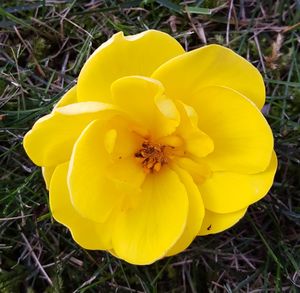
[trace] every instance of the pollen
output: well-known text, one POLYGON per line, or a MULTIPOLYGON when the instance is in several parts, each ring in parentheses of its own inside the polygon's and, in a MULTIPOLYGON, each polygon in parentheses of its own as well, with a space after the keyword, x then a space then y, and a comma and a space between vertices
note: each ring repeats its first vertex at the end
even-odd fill
POLYGON ((147 140, 142 143, 141 148, 141 149, 137 151, 134 155, 141 163, 145 172, 147 173, 158 172, 160 171, 161 167, 169 162, 171 152, 174 148, 173 146, 157 144, 154 144, 147 140))

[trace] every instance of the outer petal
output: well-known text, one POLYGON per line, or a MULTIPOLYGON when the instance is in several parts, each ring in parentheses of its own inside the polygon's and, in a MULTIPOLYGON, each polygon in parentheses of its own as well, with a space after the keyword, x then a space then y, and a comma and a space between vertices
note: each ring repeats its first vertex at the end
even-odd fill
POLYGON ((112 91, 113 99, 117 106, 126 112, 141 125, 147 129, 155 138, 168 135, 173 132, 179 124, 180 116, 173 101, 163 96, 164 88, 160 82, 149 78, 138 76, 131 76, 119 79, 112 84, 112 91))
POLYGON ((242 173, 252 174, 264 171, 269 164, 271 158, 273 147, 273 137, 272 132, 267 122, 261 113, 254 104, 239 93, 230 89, 221 87, 210 87, 197 92, 191 102, 198 114, 199 120, 199 128, 201 129, 211 137, 214 143, 214 152, 208 155, 206 159, 213 171, 232 171, 242 173))
POLYGON ((46 186, 47 189, 49 189, 51 179, 54 171, 56 167, 57 166, 53 166, 49 167, 42 167, 42 173, 46 186))
POLYGON ((153 73, 152 77, 161 81, 165 86, 167 96, 186 101, 194 91, 200 88, 210 86, 226 86, 238 91, 250 99, 261 109, 265 101, 265 89, 263 79, 259 71, 246 60, 229 49, 218 45, 209 45, 204 47, 197 49, 179 56, 167 62, 160 67, 153 73))
POLYGON ((198 185, 203 198, 205 208, 218 213, 228 213, 236 211, 246 207, 265 196, 272 185, 277 167, 277 159, 274 151, 269 167, 264 172, 251 175, 242 174, 227 172, 216 172, 201 185, 198 185))
POLYGON ((165 62, 174 57, 184 53, 183 49, 177 41, 167 34, 153 30, 149 30, 136 35, 124 37, 122 31, 116 34, 110 39, 99 47, 90 57, 81 70, 78 81, 78 97, 79 101, 93 100, 106 102, 110 101, 110 86, 112 82, 122 77, 132 75, 137 75, 150 76, 155 69, 165 62))
POLYGON ((70 104, 76 103, 77 101, 77 86, 75 85, 65 93, 55 106, 54 109, 60 107, 66 106, 70 104))
POLYGON ((208 210, 205 210, 205 216, 200 230, 198 234, 198 235, 202 236, 205 235, 218 233, 223 231, 231 227, 235 224, 243 217, 247 210, 247 208, 240 210, 232 213, 222 214, 215 213, 208 210))
POLYGON ((205 212, 203 202, 200 193, 191 176, 184 170, 174 165, 173 169, 177 174, 184 185, 187 191, 189 203, 189 208, 186 226, 184 232, 174 246, 169 250, 167 254, 168 256, 177 254, 187 248, 193 240, 197 235, 201 227, 205 212))
POLYGON ((184 230, 187 219, 188 209, 188 202, 187 193, 184 186, 179 179, 175 172, 165 167, 158 173, 153 173, 148 175, 142 187, 142 192, 136 196, 138 203, 136 207, 128 207, 118 216, 113 234, 113 247, 116 254, 121 258, 133 264, 148 264, 152 263, 156 260, 163 257, 179 238, 184 230))
MULTIPOLYGON (((111 170, 111 166, 114 162, 114 158, 109 153, 106 146, 105 141, 110 130, 114 123, 110 122, 104 123, 100 120, 95 120, 89 124, 79 137, 74 147, 71 160, 68 180, 72 203, 78 212, 83 216, 97 222, 104 222, 108 217, 113 209, 120 204, 126 191, 119 188, 115 181, 118 180, 124 184, 128 183, 127 176, 132 179, 141 181, 140 177, 145 175, 141 167, 139 168, 141 175, 139 177, 136 170, 135 175, 137 176, 132 176, 132 169, 129 173, 127 169, 128 164, 118 164, 119 169, 115 180, 112 180, 111 170)), ((127 138, 123 140, 134 140, 128 130, 127 138)), ((119 162, 126 158, 120 156, 115 159, 119 162)), ((132 161, 134 161, 133 155, 136 148, 132 148, 132 161)), ((132 184, 136 187, 138 183, 132 184)))
POLYGON ((107 117, 113 115, 113 111, 114 107, 112 105, 95 102, 86 102, 84 103, 78 103, 54 109, 52 113, 43 117, 36 122, 31 130, 25 135, 23 143, 26 151, 28 155, 35 164, 41 166, 53 166, 69 160, 70 158, 73 146, 83 129, 87 126, 89 122, 101 117, 107 117))
POLYGON ((72 205, 67 185, 67 175, 69 164, 68 162, 58 166, 54 171, 50 186, 50 207, 54 218, 59 222, 70 229, 73 239, 81 246, 87 249, 111 249, 111 232, 114 221, 111 219, 107 222, 102 224, 96 223, 87 219, 82 217, 74 208, 72 205))

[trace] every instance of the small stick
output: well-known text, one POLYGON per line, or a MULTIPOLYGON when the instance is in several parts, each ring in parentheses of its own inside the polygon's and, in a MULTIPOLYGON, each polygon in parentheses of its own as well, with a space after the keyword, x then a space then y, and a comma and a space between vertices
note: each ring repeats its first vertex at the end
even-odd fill
POLYGON ((39 261, 37 257, 30 244, 25 235, 21 232, 21 235, 26 244, 27 247, 37 265, 39 269, 46 279, 48 283, 52 286, 53 286, 53 282, 52 281, 48 275, 39 261))
POLYGON ((259 43, 256 32, 254 35, 254 39, 259 55, 260 60, 264 74, 266 75, 266 70, 263 57, 259 43))
POLYGON ((231 0, 230 3, 229 11, 228 14, 228 18, 226 32, 226 44, 228 47, 229 43, 229 39, 230 25, 231 15, 233 7, 233 0, 231 0))

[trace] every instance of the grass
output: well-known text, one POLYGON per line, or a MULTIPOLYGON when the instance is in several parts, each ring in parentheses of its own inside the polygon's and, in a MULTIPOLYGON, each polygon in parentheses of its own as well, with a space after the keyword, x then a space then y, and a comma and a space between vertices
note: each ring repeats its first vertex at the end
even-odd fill
POLYGON ((23 1, 1 1, 0 14, 0 180, 0 292, 148 292, 299 292, 300 288, 300 143, 300 64, 299 41, 300 2, 289 0, 255 0, 226 1, 219 0, 189 1, 153 0, 135 1, 23 1), (229 47, 250 60, 263 74, 267 90, 267 102, 263 111, 273 130, 275 138, 275 147, 279 160, 279 166, 274 185, 266 197, 249 208, 247 216, 234 227, 218 235, 197 238, 186 251, 174 257, 164 259, 149 266, 133 266, 117 259, 104 252, 84 251, 73 242, 67 229, 54 221, 48 208, 48 197, 42 178, 40 169, 33 165, 24 152, 22 145, 23 136, 37 118, 49 112, 58 99, 74 82, 84 62, 91 52, 115 32, 121 30, 128 34, 134 34, 149 28, 159 29, 171 33, 188 51, 208 43, 218 43, 229 47))

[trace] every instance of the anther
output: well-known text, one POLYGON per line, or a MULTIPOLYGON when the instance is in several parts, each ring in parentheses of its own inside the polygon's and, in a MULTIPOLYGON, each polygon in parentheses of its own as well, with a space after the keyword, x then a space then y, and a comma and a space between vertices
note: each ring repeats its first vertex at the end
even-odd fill
POLYGON ((174 148, 173 147, 166 145, 156 144, 152 144, 147 140, 143 142, 141 146, 142 148, 135 153, 134 155, 142 164, 144 170, 147 174, 154 171, 159 172, 162 166, 168 163, 168 156, 170 152, 170 150, 174 148))

